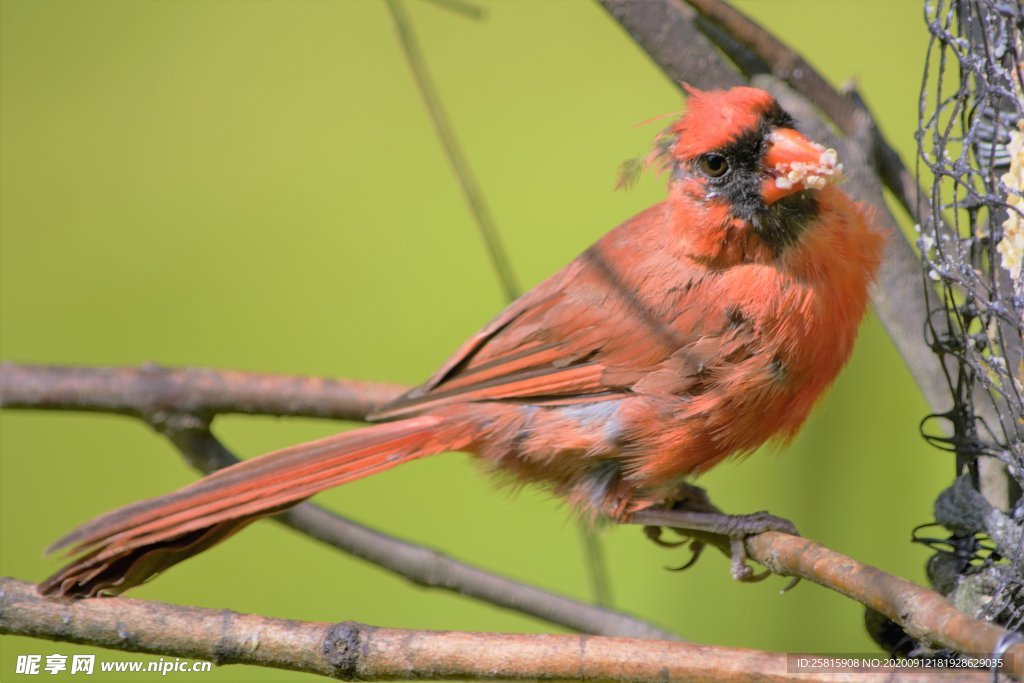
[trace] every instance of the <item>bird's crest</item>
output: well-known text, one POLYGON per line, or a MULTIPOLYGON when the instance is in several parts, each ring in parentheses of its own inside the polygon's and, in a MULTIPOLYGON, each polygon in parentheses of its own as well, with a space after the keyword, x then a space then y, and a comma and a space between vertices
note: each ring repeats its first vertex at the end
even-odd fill
MULTIPOLYGON (((653 149, 645 156, 628 159, 621 164, 615 189, 629 189, 637 182, 644 171, 654 166, 659 174, 684 159, 691 159, 703 153, 724 147, 740 133, 756 129, 764 113, 778 106, 771 94, 755 88, 741 87, 724 90, 703 91, 684 82, 682 86, 687 94, 686 108, 683 114, 655 138, 653 149)), ((664 117, 658 117, 637 125, 643 125, 664 117)))

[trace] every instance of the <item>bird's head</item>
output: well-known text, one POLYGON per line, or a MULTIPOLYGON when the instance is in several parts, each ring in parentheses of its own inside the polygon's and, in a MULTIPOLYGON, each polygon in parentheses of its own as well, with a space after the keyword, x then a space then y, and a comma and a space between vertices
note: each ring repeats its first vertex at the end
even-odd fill
POLYGON ((689 200, 726 210, 731 219, 747 222, 765 239, 780 247, 797 238, 804 224, 817 210, 816 192, 837 180, 842 169, 835 151, 813 142, 794 129, 794 121, 767 92, 754 88, 739 87, 723 91, 702 91, 688 87, 687 112, 659 138, 655 155, 671 174, 672 187, 689 200))

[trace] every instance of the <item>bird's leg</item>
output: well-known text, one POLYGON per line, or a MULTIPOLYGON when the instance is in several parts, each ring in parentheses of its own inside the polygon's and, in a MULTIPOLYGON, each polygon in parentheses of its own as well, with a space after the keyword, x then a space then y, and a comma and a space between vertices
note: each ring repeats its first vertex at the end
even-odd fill
POLYGON ((748 557, 745 544, 746 537, 769 531, 800 535, 791 521, 763 512, 743 515, 732 515, 724 513, 711 502, 704 489, 690 484, 684 484, 670 502, 635 510, 619 520, 627 523, 644 524, 646 535, 660 545, 670 547, 689 543, 695 555, 682 567, 689 567, 694 563, 705 545, 714 545, 732 559, 732 575, 737 581, 751 582, 764 580, 771 572, 756 573, 747 563, 748 557), (661 527, 667 527, 689 540, 673 543, 661 539, 661 527))

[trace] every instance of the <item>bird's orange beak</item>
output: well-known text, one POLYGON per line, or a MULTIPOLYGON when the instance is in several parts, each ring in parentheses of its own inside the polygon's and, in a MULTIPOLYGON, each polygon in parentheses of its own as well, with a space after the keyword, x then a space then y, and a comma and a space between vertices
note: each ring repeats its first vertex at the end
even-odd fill
POLYGON ((831 182, 835 182, 839 178, 842 168, 834 149, 826 149, 794 130, 787 128, 777 128, 768 136, 769 148, 763 159, 763 164, 768 176, 762 183, 762 196, 765 204, 769 205, 785 197, 805 189, 821 189, 831 182))

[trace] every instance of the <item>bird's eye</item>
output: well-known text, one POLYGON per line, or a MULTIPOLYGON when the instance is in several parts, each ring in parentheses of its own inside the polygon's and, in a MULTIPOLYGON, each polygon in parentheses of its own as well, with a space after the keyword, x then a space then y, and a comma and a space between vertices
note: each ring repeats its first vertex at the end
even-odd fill
POLYGON ((705 154, 699 158, 698 163, 699 170, 705 175, 711 178, 719 178, 725 175, 729 170, 729 165, 728 161, 724 156, 717 154, 705 154))

